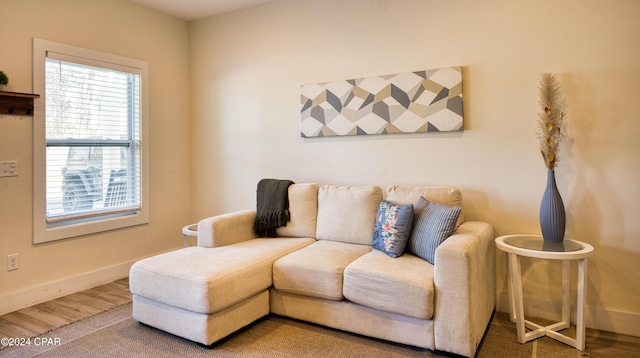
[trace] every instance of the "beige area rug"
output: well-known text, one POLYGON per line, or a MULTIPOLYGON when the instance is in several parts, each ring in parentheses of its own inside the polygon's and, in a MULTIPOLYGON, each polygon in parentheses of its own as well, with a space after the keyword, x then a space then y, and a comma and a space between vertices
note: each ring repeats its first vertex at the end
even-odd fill
MULTIPOLYGON (((38 346, 14 347, 0 351, 0 357, 187 357, 451 357, 452 355, 390 343, 277 316, 269 316, 228 337, 209 348, 138 323, 131 318, 131 303, 116 309, 50 332, 42 336, 38 346)), ((508 320, 504 324, 494 318, 475 357, 589 357, 589 352, 581 352, 548 338, 544 338, 524 344, 517 343, 515 328, 508 320)))

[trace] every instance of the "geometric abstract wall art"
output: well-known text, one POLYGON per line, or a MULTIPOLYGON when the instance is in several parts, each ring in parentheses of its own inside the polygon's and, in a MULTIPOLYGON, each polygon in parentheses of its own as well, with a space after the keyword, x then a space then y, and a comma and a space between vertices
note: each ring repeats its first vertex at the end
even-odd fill
POLYGON ((399 74, 305 85, 300 86, 301 98, 301 137, 312 137, 364 135, 402 133, 463 131, 462 68, 459 66, 399 74))

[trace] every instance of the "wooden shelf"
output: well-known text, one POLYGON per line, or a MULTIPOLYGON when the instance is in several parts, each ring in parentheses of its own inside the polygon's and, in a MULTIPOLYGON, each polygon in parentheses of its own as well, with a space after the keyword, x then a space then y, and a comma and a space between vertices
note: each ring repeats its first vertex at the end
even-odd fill
POLYGON ((34 105, 33 100, 41 95, 35 94, 12 92, 0 91, 0 115, 23 115, 32 116, 33 114, 34 105))

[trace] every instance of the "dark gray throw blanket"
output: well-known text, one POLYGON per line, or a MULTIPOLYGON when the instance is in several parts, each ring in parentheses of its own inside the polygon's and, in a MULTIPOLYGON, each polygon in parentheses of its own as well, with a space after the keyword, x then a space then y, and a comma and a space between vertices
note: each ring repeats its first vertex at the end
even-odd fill
POLYGON ((276 228, 285 226, 290 219, 289 210, 288 189, 294 182, 289 180, 267 179, 263 179, 258 183, 257 190, 257 213, 255 225, 255 232, 260 237, 272 237, 276 236, 276 228))

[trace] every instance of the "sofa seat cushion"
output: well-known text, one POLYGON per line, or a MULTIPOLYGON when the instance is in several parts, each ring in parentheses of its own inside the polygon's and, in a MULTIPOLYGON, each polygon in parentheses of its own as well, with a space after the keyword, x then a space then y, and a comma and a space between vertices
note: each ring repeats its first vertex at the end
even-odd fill
POLYGON ((272 285, 272 263, 283 256, 313 243, 316 239, 308 238, 261 238, 215 248, 190 247, 162 254, 138 261, 130 269, 130 289, 133 294, 166 304, 199 313, 210 314, 221 310, 256 294, 272 285))
POLYGON ((274 287, 281 291, 330 300, 340 300, 344 298, 342 291, 344 268, 359 257, 371 251, 371 245, 360 245, 329 241, 319 241, 315 243, 281 258, 274 263, 273 270, 273 279, 274 287))
POLYGON ((347 300, 372 308, 422 319, 431 319, 434 311, 433 307, 435 291, 434 286, 434 266, 422 259, 411 254, 406 253, 398 258, 392 258, 377 249, 359 258, 346 267, 344 274, 343 294, 347 300))

